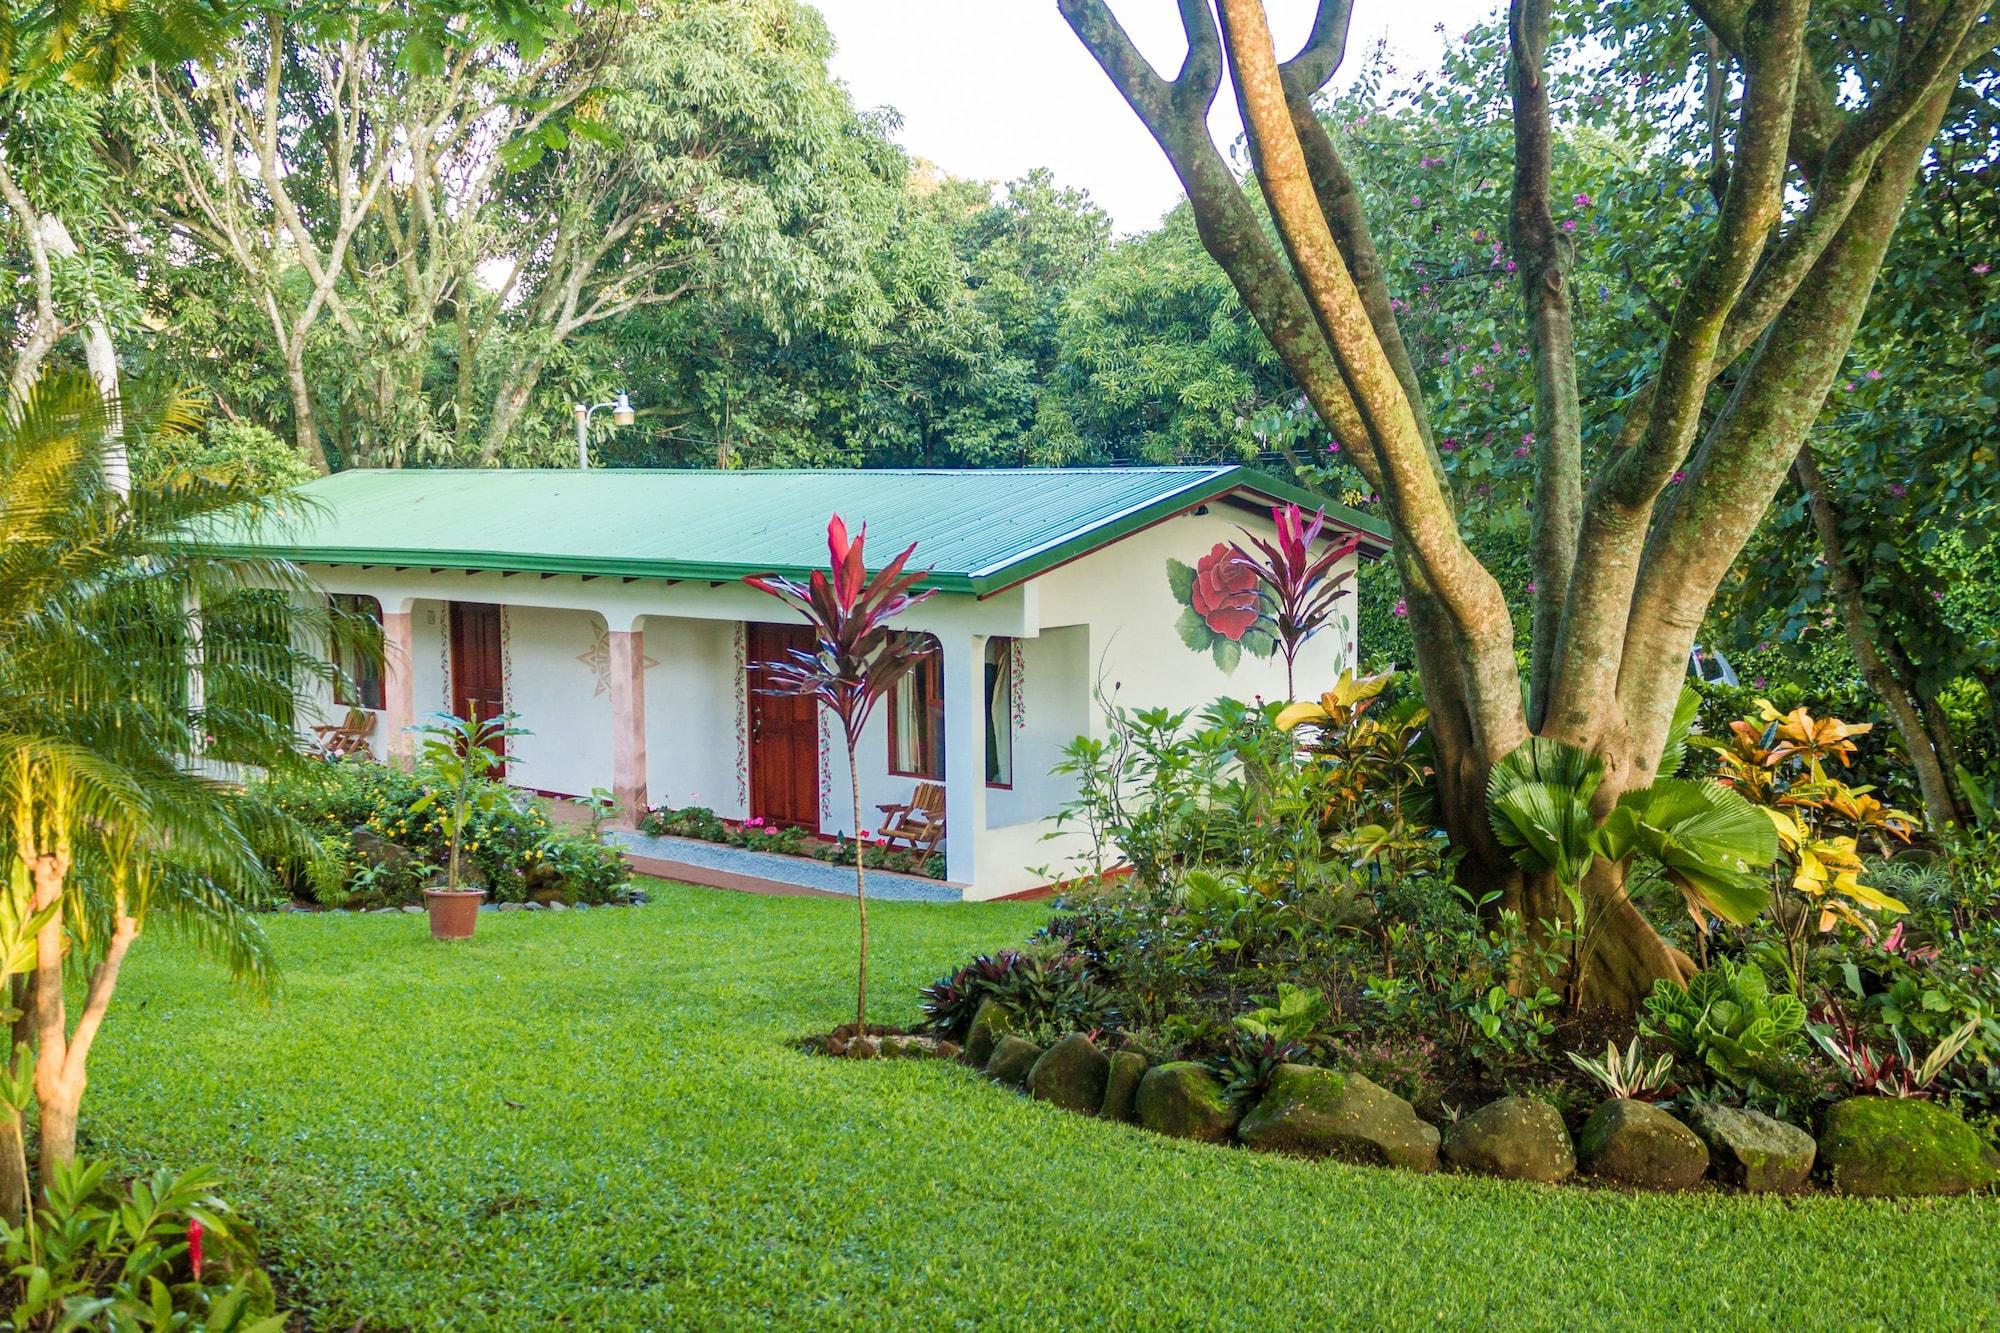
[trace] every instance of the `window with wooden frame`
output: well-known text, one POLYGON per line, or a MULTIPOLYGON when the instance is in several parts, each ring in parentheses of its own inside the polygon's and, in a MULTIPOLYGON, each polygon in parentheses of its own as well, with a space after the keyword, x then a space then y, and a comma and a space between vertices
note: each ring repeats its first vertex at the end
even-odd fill
POLYGON ((892 687, 888 711, 888 767, 893 776, 943 781, 945 776, 943 693, 940 654, 936 640, 930 635, 904 635, 905 642, 923 654, 917 665, 892 687))
POLYGON ((1014 640, 995 636, 987 639, 984 655, 984 682, 985 696, 984 723, 986 730, 986 782, 989 787, 1011 788, 1013 774, 1014 640))
MULTIPOLYGON (((384 708, 384 679, 383 656, 378 633, 371 643, 356 643, 351 636, 336 636, 333 657, 337 672, 333 688, 334 701, 343 706, 380 710, 384 708)), ((379 630, 383 619, 378 599, 366 595, 336 594, 331 597, 333 609, 338 616, 361 617, 373 621, 379 630)))

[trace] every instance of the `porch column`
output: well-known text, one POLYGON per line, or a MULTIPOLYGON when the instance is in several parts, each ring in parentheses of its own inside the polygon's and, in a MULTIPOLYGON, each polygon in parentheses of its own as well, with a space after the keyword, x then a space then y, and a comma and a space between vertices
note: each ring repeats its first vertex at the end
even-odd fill
POLYGON ((382 613, 384 754, 388 762, 397 767, 407 769, 414 767, 414 647, 413 612, 409 610, 391 610, 385 605, 382 613))
POLYGON ((986 823, 986 733, 984 713, 985 680, 984 661, 985 635, 942 632, 937 636, 942 648, 941 679, 945 724, 946 820, 946 879, 963 884, 973 884, 976 874, 976 847, 986 823))
POLYGON ((622 827, 635 827, 649 805, 645 731, 644 631, 641 627, 628 631, 610 630, 608 636, 608 678, 612 709, 612 792, 622 810, 616 822, 622 827))

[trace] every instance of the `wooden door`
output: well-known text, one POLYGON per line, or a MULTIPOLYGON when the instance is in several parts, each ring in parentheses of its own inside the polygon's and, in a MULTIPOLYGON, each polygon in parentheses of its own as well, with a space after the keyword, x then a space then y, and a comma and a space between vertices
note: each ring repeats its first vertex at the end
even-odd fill
POLYGON ((813 648, 813 632, 805 626, 751 623, 747 626, 746 655, 748 666, 750 815, 780 825, 819 831, 819 754, 818 703, 811 698, 766 693, 764 664, 785 659, 788 652, 813 648))
MULTIPOLYGON (((449 622, 452 712, 462 718, 473 717, 473 709, 481 720, 495 718, 506 711, 501 634, 501 607, 493 604, 451 602, 449 622)), ((504 764, 490 773, 496 779, 504 775, 504 764)), ((495 744, 504 754, 504 741, 495 744)))

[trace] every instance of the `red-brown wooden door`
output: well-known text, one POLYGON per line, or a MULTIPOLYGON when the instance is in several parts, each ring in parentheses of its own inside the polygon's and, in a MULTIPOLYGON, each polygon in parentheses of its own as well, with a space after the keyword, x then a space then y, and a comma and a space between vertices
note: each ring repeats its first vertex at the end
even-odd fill
POLYGON ((817 702, 812 698, 768 693, 763 664, 786 659, 788 652, 813 648, 812 632, 805 626, 751 623, 747 626, 746 653, 749 676, 749 776, 751 816, 781 825, 805 828, 816 833, 819 828, 819 740, 817 702))
MULTIPOLYGON (((493 604, 451 602, 449 622, 452 712, 461 719, 473 716, 473 709, 480 720, 495 718, 506 711, 501 632, 501 608, 493 604)), ((491 773, 496 778, 504 775, 504 764, 491 773)), ((495 744, 504 754, 504 741, 495 744)))

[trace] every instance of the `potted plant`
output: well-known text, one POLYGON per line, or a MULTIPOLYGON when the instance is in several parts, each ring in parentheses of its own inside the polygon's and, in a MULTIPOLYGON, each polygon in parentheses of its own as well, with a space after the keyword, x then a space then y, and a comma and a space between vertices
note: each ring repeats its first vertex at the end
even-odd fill
POLYGON ((424 893, 434 939, 463 939, 472 936, 484 890, 464 888, 461 876, 463 835, 472 818, 505 805, 509 798, 506 789, 486 777, 500 762, 500 744, 521 730, 511 726, 511 713, 481 721, 474 707, 467 719, 440 713, 420 731, 424 738, 419 756, 427 779, 423 795, 410 807, 413 814, 434 810, 449 847, 444 885, 426 886, 424 893))

